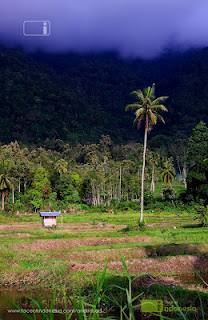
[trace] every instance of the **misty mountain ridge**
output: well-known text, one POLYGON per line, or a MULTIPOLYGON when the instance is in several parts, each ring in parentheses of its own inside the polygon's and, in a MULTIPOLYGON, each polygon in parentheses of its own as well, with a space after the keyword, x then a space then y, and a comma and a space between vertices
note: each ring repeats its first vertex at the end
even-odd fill
POLYGON ((169 111, 164 117, 167 124, 159 124, 151 131, 150 138, 158 134, 166 135, 173 139, 180 138, 187 138, 191 133, 194 126, 201 120, 207 121, 208 114, 208 49, 197 51, 190 51, 185 54, 178 54, 168 53, 159 58, 152 60, 122 60, 114 53, 81 55, 75 54, 67 54, 63 55, 55 54, 37 53, 30 56, 16 49, 7 49, 0 47, 0 107, 1 111, 0 128, 0 141, 5 144, 13 140, 17 140, 25 144, 31 144, 42 145, 47 139, 51 140, 60 139, 72 144, 78 143, 97 142, 102 134, 109 134, 115 143, 124 143, 130 141, 143 141, 143 130, 137 131, 132 124, 134 117, 133 112, 125 112, 125 106, 134 101, 134 97, 130 96, 130 92, 137 89, 141 89, 156 82, 156 96, 165 95, 169 96, 166 105, 169 111))

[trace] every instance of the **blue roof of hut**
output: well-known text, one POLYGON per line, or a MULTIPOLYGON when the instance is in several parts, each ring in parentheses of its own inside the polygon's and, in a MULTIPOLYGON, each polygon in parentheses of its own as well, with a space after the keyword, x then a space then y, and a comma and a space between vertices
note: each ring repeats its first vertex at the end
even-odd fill
POLYGON ((53 216, 57 217, 55 216, 60 216, 60 213, 58 212, 41 212, 40 215, 42 217, 55 217, 53 216))

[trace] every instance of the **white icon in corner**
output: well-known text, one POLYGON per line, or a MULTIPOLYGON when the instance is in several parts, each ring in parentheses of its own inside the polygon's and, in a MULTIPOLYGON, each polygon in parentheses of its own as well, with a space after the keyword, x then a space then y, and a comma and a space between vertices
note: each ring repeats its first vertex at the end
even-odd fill
POLYGON ((44 37, 46 35, 48 35, 48 29, 47 22, 44 22, 43 25, 43 33, 44 37))
POLYGON ((23 24, 23 32, 24 36, 50 36, 51 32, 51 25, 50 21, 35 21, 30 20, 32 21, 24 21, 23 24))

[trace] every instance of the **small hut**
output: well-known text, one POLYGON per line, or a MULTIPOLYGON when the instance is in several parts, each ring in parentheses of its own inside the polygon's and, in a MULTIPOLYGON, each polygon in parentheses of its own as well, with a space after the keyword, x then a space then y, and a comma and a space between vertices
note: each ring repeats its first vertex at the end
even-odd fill
POLYGON ((58 215, 59 217, 60 215, 60 213, 58 212, 41 212, 40 215, 43 219, 43 221, 42 226, 45 227, 51 227, 56 226, 57 222, 56 220, 58 215))

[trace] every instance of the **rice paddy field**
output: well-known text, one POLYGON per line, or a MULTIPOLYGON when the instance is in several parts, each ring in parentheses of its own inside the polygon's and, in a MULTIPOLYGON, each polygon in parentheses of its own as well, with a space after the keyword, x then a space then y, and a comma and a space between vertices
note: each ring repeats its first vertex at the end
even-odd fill
MULTIPOLYGON (((98 269, 103 270, 108 260, 108 267, 103 287, 107 288, 110 284, 128 284, 121 259, 122 254, 129 271, 132 276, 145 272, 143 276, 135 280, 132 284, 134 294, 142 293, 144 299, 163 299, 166 303, 170 303, 169 291, 182 304, 186 306, 191 304, 196 306, 197 311, 200 307, 200 299, 205 302, 204 307, 207 312, 208 290, 206 283, 208 279, 208 228, 201 228, 199 220, 194 220, 195 215, 191 208, 180 211, 172 207, 171 211, 151 210, 145 213, 146 228, 142 231, 138 227, 139 212, 130 210, 118 211, 112 213, 104 212, 84 211, 71 214, 63 214, 58 218, 57 229, 50 229, 42 228, 42 221, 38 214, 12 216, 0 215, 0 286, 2 296, 7 295, 16 301, 17 293, 22 295, 45 292, 44 296, 48 297, 55 286, 59 292, 64 287, 70 295, 77 295, 81 292, 89 302, 92 297, 96 283, 98 269)), ((2 303, 2 308, 5 320, 10 319, 5 313, 6 304, 2 303)), ((199 311, 193 315, 196 319, 200 319, 199 311)), ((117 296, 119 292, 112 293, 117 296)))

